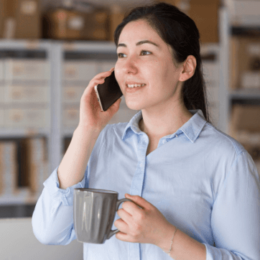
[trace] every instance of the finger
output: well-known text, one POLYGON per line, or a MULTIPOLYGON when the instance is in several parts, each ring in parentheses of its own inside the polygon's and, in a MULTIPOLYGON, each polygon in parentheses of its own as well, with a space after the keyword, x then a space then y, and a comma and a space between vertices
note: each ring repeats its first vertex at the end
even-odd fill
POLYGON ((118 216, 126 223, 129 225, 133 220, 132 218, 132 214, 131 216, 127 211, 122 208, 123 209, 119 209, 117 212, 118 216))
POLYGON ((151 204, 143 198, 139 196, 135 195, 125 194, 125 197, 131 200, 144 209, 150 209, 152 206, 152 204, 151 204))
POLYGON ((116 238, 122 241, 127 242, 135 242, 127 233, 119 232, 116 234, 116 238))
POLYGON ((122 219, 118 219, 114 222, 114 226, 120 231, 126 233, 128 232, 129 228, 128 224, 123 220, 122 219))
POLYGON ((96 75, 93 79, 93 80, 98 79, 103 79, 109 76, 109 74, 110 76, 113 71, 112 68, 111 70, 103 72, 100 73, 96 75))
POLYGON ((104 79, 100 79, 100 80, 91 81, 87 87, 85 89, 83 94, 87 93, 92 92, 94 91, 94 87, 97 85, 102 84, 106 81, 104 79))

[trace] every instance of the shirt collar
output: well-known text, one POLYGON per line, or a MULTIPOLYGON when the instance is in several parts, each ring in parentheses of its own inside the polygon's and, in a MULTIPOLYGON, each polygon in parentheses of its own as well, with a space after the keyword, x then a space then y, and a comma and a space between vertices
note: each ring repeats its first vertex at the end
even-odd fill
MULTIPOLYGON (((207 122, 204 117, 203 112, 200 110, 189 110, 193 115, 191 118, 174 133, 165 137, 165 138, 169 139, 173 138, 176 134, 178 135, 182 133, 184 133, 187 138, 193 143, 194 143, 199 136, 204 126, 207 122)), ((131 132, 135 134, 140 134, 144 133, 140 130, 139 126, 139 122, 142 117, 142 112, 138 111, 132 118, 127 125, 123 133, 122 138, 124 141, 130 134, 131 136, 131 132)))

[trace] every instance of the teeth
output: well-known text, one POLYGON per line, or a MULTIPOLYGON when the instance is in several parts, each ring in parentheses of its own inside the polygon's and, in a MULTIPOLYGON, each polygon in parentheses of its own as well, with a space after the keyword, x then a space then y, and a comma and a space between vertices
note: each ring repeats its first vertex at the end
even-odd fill
POLYGON ((145 86, 145 84, 128 84, 127 87, 129 88, 133 88, 145 86))

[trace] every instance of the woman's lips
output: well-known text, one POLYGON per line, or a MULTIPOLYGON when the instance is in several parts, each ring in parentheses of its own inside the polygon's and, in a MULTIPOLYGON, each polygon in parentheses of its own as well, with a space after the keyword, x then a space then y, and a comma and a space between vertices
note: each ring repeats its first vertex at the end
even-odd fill
MULTIPOLYGON (((126 91, 128 93, 133 93, 138 91, 139 90, 143 89, 146 85, 147 84, 142 83, 137 85, 143 85, 139 87, 140 86, 136 87, 128 87, 127 85, 129 84, 126 84, 126 91)), ((131 84, 129 85, 134 85, 132 84, 131 84)))

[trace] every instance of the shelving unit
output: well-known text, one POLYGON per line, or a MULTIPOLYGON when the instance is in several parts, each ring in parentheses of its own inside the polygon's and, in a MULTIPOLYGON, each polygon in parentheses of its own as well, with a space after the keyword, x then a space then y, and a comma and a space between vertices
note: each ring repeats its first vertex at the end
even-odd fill
MULTIPOLYGON (((116 61, 116 49, 113 43, 109 42, 76 42, 48 41, 37 41, 33 42, 23 41, 0 41, 0 52, 6 50, 41 51, 46 52, 46 60, 49 65, 49 78, 48 85, 50 90, 49 95, 49 122, 47 127, 41 128, 30 128, 24 127, 10 129, 10 128, 0 128, 0 139, 9 138, 22 138, 34 136, 43 136, 47 139, 48 159, 48 175, 58 166, 63 156, 64 150, 64 142, 65 138, 70 139, 76 126, 72 123, 65 126, 63 119, 65 111, 64 107, 75 107, 75 116, 79 107, 79 97, 93 75, 88 78, 82 75, 82 80, 73 79, 74 68, 66 75, 66 67, 73 66, 73 62, 84 62, 84 66, 89 62, 95 63, 96 68, 94 74, 110 69, 116 61), (69 86, 75 86, 80 88, 74 94, 79 96, 77 101, 75 97, 70 100, 65 101, 64 95, 65 87, 69 90, 69 86)), ((230 91, 229 84, 229 52, 229 42, 232 30, 232 25, 230 19, 230 14, 227 8, 223 7, 219 11, 219 19, 220 39, 219 44, 202 44, 201 49, 202 57, 214 56, 214 59, 203 60, 203 66, 205 70, 206 81, 209 91, 209 109, 213 117, 213 124, 223 132, 228 133, 228 129, 230 118, 231 105, 234 99, 244 99, 249 100, 256 99, 260 99, 260 90, 250 91, 246 90, 230 91)), ((29 204, 34 205, 38 199, 39 193, 33 194, 26 189, 21 189, 15 196, 8 196, 0 195, 0 206, 6 205, 29 204)), ((118 115, 109 123, 115 123, 121 121, 128 121, 137 111, 129 111, 123 99, 118 115)), ((3 107, 0 100, 0 109, 3 107)))
POLYGON ((224 132, 229 133, 229 126, 228 122, 230 122, 232 104, 238 101, 243 102, 247 104, 255 104, 260 105, 260 86, 256 89, 240 89, 232 90, 230 82, 231 80, 229 71, 230 65, 230 54, 231 50, 230 39, 233 35, 240 35, 240 36, 253 34, 252 33, 260 35, 260 21, 259 17, 260 3, 259 1, 238 1, 222 0, 226 6, 221 13, 220 19, 224 19, 220 26, 222 26, 221 33, 222 40, 221 41, 222 45, 221 49, 222 57, 222 70, 221 75, 223 75, 223 84, 221 84, 221 90, 223 93, 222 97, 224 97, 222 112, 223 114, 222 119, 222 123, 224 132))

